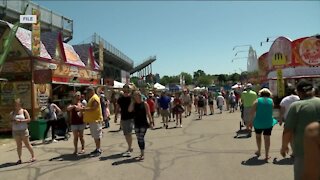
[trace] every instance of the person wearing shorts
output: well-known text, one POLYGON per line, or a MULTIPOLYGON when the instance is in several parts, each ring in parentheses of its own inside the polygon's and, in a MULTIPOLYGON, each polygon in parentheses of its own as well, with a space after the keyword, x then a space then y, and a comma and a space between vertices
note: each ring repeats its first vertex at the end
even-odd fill
POLYGON ((249 124, 250 120, 250 113, 252 110, 253 103, 254 103, 257 98, 257 96, 256 92, 252 90, 252 84, 250 83, 248 83, 246 87, 246 89, 241 95, 241 101, 243 105, 242 119, 244 124, 245 124, 246 128, 246 130, 248 133, 247 137, 251 137, 252 128, 249 124))
POLYGON ((159 104, 161 109, 160 112, 161 110, 162 121, 163 119, 164 126, 167 130, 168 126, 168 122, 170 114, 170 108, 171 98, 164 93, 166 92, 162 92, 161 96, 159 100, 159 104))
POLYGON ((89 99, 87 106, 81 109, 81 112, 83 112, 83 120, 85 123, 89 123, 91 135, 95 141, 96 149, 89 154, 100 156, 102 152, 101 148, 102 128, 102 122, 103 120, 102 113, 99 96, 95 93, 95 91, 93 87, 88 87, 87 90, 87 95, 89 99))
POLYGON ((75 93, 73 103, 67 107, 67 110, 70 114, 70 119, 71 129, 73 133, 74 139, 73 141, 74 145, 74 150, 73 154, 76 155, 78 154, 78 140, 80 140, 81 144, 81 150, 79 154, 83 154, 85 152, 84 148, 85 146, 85 142, 83 137, 84 133, 85 125, 83 121, 83 115, 80 111, 80 109, 84 107, 82 103, 81 102, 81 94, 79 91, 75 93))
POLYGON ((29 162, 33 162, 36 160, 32 146, 29 140, 29 137, 28 124, 30 121, 30 116, 27 110, 22 108, 22 104, 19 98, 15 100, 15 105, 14 109, 10 114, 11 119, 12 123, 12 134, 14 139, 15 139, 17 147, 17 151, 19 160, 15 163, 17 164, 21 164, 22 162, 21 158, 22 152, 22 142, 24 143, 26 147, 29 151, 31 156, 31 158, 29 162))
POLYGON ((269 89, 265 88, 264 88, 259 91, 259 96, 260 96, 253 104, 252 110, 250 114, 252 118, 249 122, 251 126, 252 122, 253 124, 256 135, 256 141, 258 149, 255 153, 258 157, 261 155, 261 134, 263 133, 264 138, 265 152, 265 161, 268 161, 270 158, 269 154, 270 146, 270 138, 273 126, 278 123, 277 122, 273 117, 273 105, 274 107, 273 101, 271 97, 272 95, 269 89))
POLYGON ((118 98, 116 106, 115 117, 115 123, 117 120, 118 115, 119 111, 121 114, 121 118, 120 125, 126 140, 128 147, 127 151, 123 154, 126 156, 130 156, 132 151, 133 151, 132 146, 132 133, 134 126, 134 115, 133 113, 128 111, 128 109, 131 103, 132 99, 130 92, 130 88, 127 84, 123 86, 123 95, 118 98))

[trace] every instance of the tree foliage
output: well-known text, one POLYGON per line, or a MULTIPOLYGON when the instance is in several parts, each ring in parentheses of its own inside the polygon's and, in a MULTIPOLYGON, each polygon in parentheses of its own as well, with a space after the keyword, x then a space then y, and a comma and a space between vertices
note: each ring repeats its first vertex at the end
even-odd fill
POLYGON ((247 81, 249 78, 255 75, 255 73, 242 72, 241 74, 235 73, 229 75, 227 74, 207 74, 202 70, 198 70, 193 73, 193 77, 190 73, 182 72, 178 75, 173 76, 169 76, 165 75, 160 79, 160 83, 163 85, 174 84, 180 84, 180 76, 184 76, 185 83, 186 85, 190 85, 192 84, 196 86, 204 86, 208 87, 214 83, 220 85, 232 84, 234 83, 247 81))

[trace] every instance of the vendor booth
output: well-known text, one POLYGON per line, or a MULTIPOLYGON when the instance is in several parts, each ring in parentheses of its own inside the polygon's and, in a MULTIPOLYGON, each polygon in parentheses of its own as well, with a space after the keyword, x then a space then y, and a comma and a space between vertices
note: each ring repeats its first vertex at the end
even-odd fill
MULTIPOLYGON (((40 108, 47 105, 48 98, 52 98, 62 109, 70 102, 74 91, 90 85, 96 85, 100 84, 100 72, 98 64, 94 61, 92 50, 89 46, 86 50, 89 58, 82 59, 71 45, 63 43, 61 33, 45 33, 41 34, 40 49, 40 56, 31 56, 31 31, 21 28, 19 28, 13 41, 11 52, 7 58, 0 73, 0 77, 9 80, 4 82, 0 82, 0 132, 11 131, 11 127, 9 114, 13 109, 13 103, 15 98, 20 98, 23 103, 23 107, 28 110, 31 116, 32 120, 36 120, 41 117, 40 108)), ((0 25, 4 32, 0 39, 1 41, 7 35, 12 25, 1 20, 0 25)), ((2 46, 0 42, 0 47, 2 46)))
POLYGON ((270 89, 274 95, 279 97, 283 97, 284 95, 278 93, 285 90, 285 86, 289 83, 295 85, 298 80, 302 78, 310 79, 313 83, 315 87, 319 87, 320 83, 320 36, 312 36, 310 37, 305 37, 292 41, 284 37, 280 37, 275 40, 271 47, 269 51, 261 56, 258 61, 259 65, 259 78, 261 84, 267 83, 270 89))

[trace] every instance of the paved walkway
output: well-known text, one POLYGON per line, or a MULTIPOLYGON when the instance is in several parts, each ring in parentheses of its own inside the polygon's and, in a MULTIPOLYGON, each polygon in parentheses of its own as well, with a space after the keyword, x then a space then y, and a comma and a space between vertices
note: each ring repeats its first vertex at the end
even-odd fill
MULTIPOLYGON (((258 159, 253 156, 256 149, 255 138, 250 138, 234 139, 235 131, 239 129, 240 112, 232 113, 224 112, 224 114, 216 114, 213 116, 207 116, 202 120, 196 120, 197 116, 193 115, 183 121, 183 128, 169 128, 175 125, 172 121, 168 129, 148 130, 146 137, 146 156, 144 162, 135 162, 134 157, 139 155, 139 149, 137 145, 136 138, 134 138, 134 152, 132 157, 122 157, 121 153, 127 149, 126 144, 121 132, 118 132, 119 126, 112 122, 110 129, 104 131, 104 137, 102 141, 103 154, 99 157, 90 157, 86 155, 76 157, 72 155, 73 149, 72 140, 49 144, 45 145, 39 144, 34 147, 36 155, 38 160, 33 164, 25 163, 17 166, 12 164, 17 160, 16 150, 14 144, 4 146, 0 146, 0 179, 31 180, 68 179, 75 179, 80 180, 93 179, 97 180, 104 179, 124 180, 129 179, 162 180, 175 180, 179 179, 190 180, 268 180, 271 178, 274 180, 293 179, 293 169, 291 159, 282 159, 279 153, 281 140, 282 128, 277 125, 274 129, 271 141, 271 159, 269 163, 266 163, 262 160, 263 156, 258 159)), ((94 149, 94 143, 90 136, 86 134, 86 151, 89 152, 94 149)), ((29 155, 25 148, 23 151, 23 160, 29 160, 29 155)), ((156 118, 157 126, 161 127, 160 119, 156 118)))

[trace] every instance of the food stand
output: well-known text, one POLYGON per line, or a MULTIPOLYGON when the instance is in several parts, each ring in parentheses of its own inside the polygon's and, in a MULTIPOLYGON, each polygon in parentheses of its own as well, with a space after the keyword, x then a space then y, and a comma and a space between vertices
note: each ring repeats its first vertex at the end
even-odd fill
MULTIPOLYGON (((16 38, 13 40, 12 49, 0 73, 0 78, 4 78, 9 81, 0 83, 0 132, 6 132, 11 131, 11 127, 9 114, 13 109, 13 103, 15 98, 20 98, 23 103, 23 107, 27 109, 31 116, 32 120, 36 120, 41 117, 40 108, 47 105, 48 98, 51 97, 58 105, 62 107, 71 102, 71 97, 75 89, 83 89, 88 86, 100 84, 100 69, 93 56, 93 51, 91 46, 85 46, 87 58, 82 60, 72 46, 63 42, 61 33, 44 33, 41 36, 41 49, 40 56, 36 57, 31 55, 31 31, 21 28, 19 28, 16 34, 16 38)), ((1 20, 1 27, 6 29, 0 39, 1 41, 7 35, 12 25, 1 20)))
POLYGON ((281 61, 285 62, 283 66, 281 66, 283 82, 285 85, 289 83, 295 85, 298 80, 302 78, 306 78, 311 80, 315 87, 319 87, 320 83, 320 36, 312 36, 310 37, 305 37, 297 39, 292 41, 284 37, 280 37, 276 39, 270 48, 269 52, 262 55, 258 60, 259 64, 259 73, 261 81, 259 82, 262 83, 268 81, 269 87, 275 96, 278 96, 278 91, 277 79, 279 79, 279 75, 277 72, 276 68, 273 64, 281 61))

